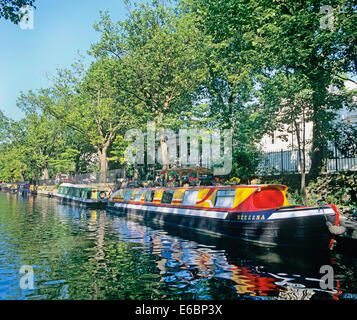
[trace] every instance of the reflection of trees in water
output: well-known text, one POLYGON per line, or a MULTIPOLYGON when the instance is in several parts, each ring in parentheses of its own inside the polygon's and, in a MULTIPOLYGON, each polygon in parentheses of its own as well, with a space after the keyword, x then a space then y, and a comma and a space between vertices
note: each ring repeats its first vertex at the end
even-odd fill
MULTIPOLYGON (((7 256, 8 262, 17 265, 27 264, 36 266, 36 289, 31 296, 49 299, 206 299, 235 299, 245 296, 287 299, 309 299, 317 294, 308 285, 299 287, 299 279, 294 279, 284 285, 279 285, 282 280, 276 274, 282 271, 293 274, 300 270, 302 275, 309 266, 318 272, 318 264, 326 261, 306 259, 302 263, 295 255, 279 254, 271 250, 255 249, 219 239, 206 238, 201 236, 196 237, 194 232, 160 229, 151 228, 128 219, 111 215, 102 210, 90 210, 57 204, 55 200, 37 197, 30 202, 14 198, 0 198, 0 204, 2 229, 9 237, 16 248, 14 254, 7 256)), ((344 272, 350 270, 344 263, 338 272, 344 272)), ((354 277, 353 287, 356 283, 355 274, 351 271, 354 277)))
MULTIPOLYGON (((199 277, 215 277, 219 274, 218 269, 218 265, 223 263, 225 266, 225 270, 234 270, 231 274, 226 273, 224 278, 229 279, 235 283, 234 287, 238 295, 261 296, 286 298, 298 298, 309 299, 313 296, 328 299, 337 299, 341 293, 338 281, 334 290, 322 290, 319 285, 319 280, 322 275, 318 273, 321 266, 325 264, 334 264, 329 251, 311 252, 307 250, 299 251, 288 249, 281 249, 263 248, 249 245, 235 240, 232 246, 232 240, 229 241, 218 238, 206 236, 192 232, 178 231, 180 228, 173 228, 165 226, 163 230, 168 230, 169 234, 174 235, 197 242, 197 244, 202 243, 215 248, 215 250, 202 252, 194 246, 195 258, 193 263, 192 259, 176 259, 184 264, 183 268, 187 268, 194 265, 197 270, 196 277, 191 281, 195 281, 199 277), (278 275, 282 270, 289 272, 290 276, 285 278, 278 275), (224 248, 224 255, 220 254, 217 259, 217 250, 224 248), (260 269, 259 264, 266 265, 266 268, 260 269), (269 271, 278 272, 275 274, 269 271)), ((185 241, 179 241, 176 246, 175 251, 182 253, 188 250, 179 250, 181 245, 185 241)), ((149 223, 144 223, 144 225, 152 225, 149 223)), ((136 228, 140 228, 139 224, 136 228)))
MULTIPOLYGON (((345 293, 357 293, 357 258, 355 253, 348 252, 344 254, 334 254, 334 267, 335 277, 337 281, 339 281, 341 291, 345 293)), ((356 297, 353 299, 357 299, 357 295, 356 297)), ((344 294, 341 295, 344 296, 344 294)))

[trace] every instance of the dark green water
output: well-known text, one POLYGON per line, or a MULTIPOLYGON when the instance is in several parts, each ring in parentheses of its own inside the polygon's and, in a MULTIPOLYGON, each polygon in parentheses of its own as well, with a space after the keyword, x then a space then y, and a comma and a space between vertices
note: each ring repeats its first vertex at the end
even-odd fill
POLYGON ((0 299, 274 299, 357 299, 357 256, 327 252, 291 252, 253 246, 234 240, 217 238, 177 228, 163 229, 101 210, 93 210, 58 204, 56 200, 43 197, 24 197, 0 192, 0 299), (319 269, 323 265, 331 265, 334 271, 333 288, 321 289, 319 269), (23 274, 19 270, 25 264, 33 269, 33 289, 24 288, 20 285, 23 274))

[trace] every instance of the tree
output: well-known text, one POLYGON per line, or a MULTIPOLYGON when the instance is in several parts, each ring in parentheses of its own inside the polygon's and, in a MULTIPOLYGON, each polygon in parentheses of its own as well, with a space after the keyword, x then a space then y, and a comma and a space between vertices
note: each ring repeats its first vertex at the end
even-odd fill
POLYGON ((22 94, 18 99, 17 103, 18 107, 24 111, 27 117, 17 124, 17 127, 25 133, 21 142, 23 148, 23 152, 32 163, 32 165, 38 168, 43 175, 44 179, 50 179, 49 166, 51 160, 55 159, 61 147, 61 141, 60 136, 63 128, 61 123, 48 113, 41 109, 43 98, 40 94, 38 95, 29 90, 28 94, 22 94))
POLYGON ((340 152, 347 157, 357 157, 357 147, 356 143, 357 139, 357 124, 343 122, 335 124, 334 129, 334 133, 332 141, 336 144, 335 145, 340 152))
POLYGON ((89 153, 90 157, 94 152, 79 134, 68 128, 52 116, 41 109, 44 102, 44 97, 31 91, 26 94, 22 94, 18 100, 18 106, 25 112, 26 118, 16 121, 9 119, 0 122, 0 127, 5 128, 2 130, 3 141, 0 145, 1 152, 0 159, 0 180, 11 181, 23 181, 33 179, 39 179, 42 175, 45 180, 53 176, 58 173, 75 173, 79 171, 86 172, 88 169, 88 160, 85 156, 89 153))
POLYGON ((0 143, 2 142, 6 139, 7 133, 7 129, 9 124, 9 120, 0 109, 0 143))
MULTIPOLYGON (((118 61, 118 69, 116 83, 117 88, 135 100, 135 104, 143 110, 141 118, 143 126, 148 119, 156 121, 157 128, 161 129, 166 125, 174 125, 182 111, 191 107, 180 102, 184 97, 195 91, 203 80, 206 72, 203 57, 203 43, 201 34, 191 16, 153 1, 153 5, 143 4, 132 9, 127 1, 129 16, 124 22, 113 23, 108 14, 104 12, 101 22, 94 27, 101 32, 101 41, 92 46, 92 54, 97 57, 108 56, 118 61)), ((165 136, 161 134, 160 141, 162 154, 164 154, 165 136)), ((163 167, 167 167, 167 159, 163 156, 163 167)))
POLYGON ((329 1, 330 6, 334 9, 333 27, 327 29, 320 19, 327 17, 319 11, 326 3, 322 1, 313 0, 301 2, 292 1, 278 1, 254 0, 240 1, 230 0, 222 2, 211 0, 207 1, 199 0, 187 0, 185 5, 202 18, 201 28, 211 36, 217 44, 221 44, 232 64, 242 65, 242 62, 246 63, 248 71, 255 75, 279 71, 292 74, 307 83, 312 94, 313 112, 312 171, 316 174, 325 169, 325 162, 327 151, 328 127, 326 121, 331 120, 328 114, 330 98, 328 91, 329 86, 334 83, 342 90, 341 82, 337 83, 337 79, 345 79, 344 72, 355 72, 355 43, 357 36, 357 30, 353 27, 357 21, 356 8, 353 1, 341 0, 329 1))
POLYGON ((300 184, 300 192, 303 204, 307 205, 306 190, 306 176, 307 158, 308 152, 311 147, 311 140, 307 132, 307 125, 312 122, 313 107, 311 90, 307 89, 308 85, 300 79, 285 73, 278 73, 263 82, 261 93, 261 99, 269 110, 274 110, 275 105, 274 119, 272 119, 271 126, 272 131, 278 128, 280 132, 285 132, 278 137, 283 140, 287 140, 287 134, 291 134, 292 140, 290 147, 294 148, 295 140, 297 144, 298 158, 300 168, 300 173, 301 177, 300 184))
POLYGON ((125 103, 127 97, 115 86, 116 82, 117 72, 114 67, 116 63, 112 58, 103 58, 93 62, 86 73, 83 66, 78 64, 71 70, 59 70, 57 75, 53 80, 55 86, 43 94, 47 97, 43 101, 42 108, 50 113, 64 125, 76 131, 86 138, 87 141, 95 151, 98 157, 100 165, 100 172, 101 182, 105 182, 108 168, 108 150, 119 132, 127 129, 135 115, 134 109, 128 108, 125 103))
POLYGON ((55 158, 49 160, 49 164, 53 167, 56 173, 64 173, 73 175, 79 173, 85 173, 93 171, 96 169, 93 163, 93 154, 95 154, 95 150, 93 148, 88 142, 85 136, 74 130, 66 126, 62 126, 61 130, 58 137, 58 144, 62 147, 57 149, 58 150, 55 158))
POLYGON ((35 0, 2 0, 0 3, 0 18, 4 17, 3 18, 12 22, 16 24, 18 24, 23 16, 23 15, 20 11, 20 9, 24 6, 33 6, 35 0))
POLYGON ((0 180, 9 181, 24 181, 25 179, 26 170, 28 169, 29 159, 26 154, 25 137, 26 137, 25 120, 14 121, 8 118, 6 122, 5 140, 0 146, 1 150, 0 165, 0 180))

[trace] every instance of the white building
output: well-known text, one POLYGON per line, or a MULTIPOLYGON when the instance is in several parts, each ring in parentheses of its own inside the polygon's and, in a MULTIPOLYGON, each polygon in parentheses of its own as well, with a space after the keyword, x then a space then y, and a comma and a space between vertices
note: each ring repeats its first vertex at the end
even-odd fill
MULTIPOLYGON (((295 130, 285 124, 282 129, 274 131, 272 134, 266 134, 262 139, 259 146, 261 151, 265 154, 265 161, 261 165, 261 170, 265 171, 267 170, 280 172, 282 171, 295 171, 300 170, 298 151, 298 143, 295 130)), ((328 161, 327 167, 329 171, 333 171, 337 169, 348 169, 357 170, 357 161, 354 157, 350 159, 332 159, 328 161)), ((306 170, 309 170, 310 165, 309 150, 310 144, 312 140, 313 124, 310 122, 305 124, 306 158, 306 170)), ((357 124, 357 111, 349 111, 345 108, 339 111, 336 121, 342 121, 357 124)), ((357 90, 357 83, 350 81, 345 81, 346 88, 350 90, 357 90)), ((338 93, 338 88, 331 88, 330 91, 338 93)), ((300 126, 300 136, 303 137, 303 128, 300 126)), ((355 103, 357 103, 357 95, 355 98, 355 103)), ((334 150, 335 154, 338 151, 334 150)))

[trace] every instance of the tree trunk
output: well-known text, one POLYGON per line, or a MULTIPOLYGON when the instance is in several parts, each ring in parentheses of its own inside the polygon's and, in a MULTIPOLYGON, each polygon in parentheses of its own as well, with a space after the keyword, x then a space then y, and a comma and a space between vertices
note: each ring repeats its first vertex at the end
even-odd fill
POLYGON ((311 86, 313 91, 312 95, 313 113, 312 119, 313 125, 313 129, 311 163, 310 176, 313 178, 326 171, 327 145, 327 134, 329 125, 329 121, 326 112, 325 108, 327 92, 327 87, 330 82, 329 76, 327 79, 325 74, 319 74, 311 78, 311 86))
MULTIPOLYGON (((168 169, 168 154, 167 145, 164 133, 165 132, 161 131, 160 138, 160 145, 162 160, 162 170, 164 170, 168 169)), ((162 125, 163 121, 163 113, 158 114, 157 123, 158 128, 162 128, 163 131, 162 125)))
POLYGON ((307 173, 303 172, 301 174, 301 187, 300 185, 301 192, 300 190, 301 194, 302 202, 305 207, 307 205, 307 201, 306 186, 306 174, 307 173))
POLYGON ((303 119, 302 125, 303 133, 303 137, 301 137, 300 132, 300 128, 297 123, 298 122, 294 121, 295 127, 298 146, 298 151, 299 159, 301 174, 300 193, 302 198, 303 205, 306 205, 307 202, 306 197, 306 175, 305 170, 306 166, 305 151, 305 128, 304 130, 305 125, 305 121, 303 119))
POLYGON ((24 182, 25 181, 22 168, 20 163, 19 167, 19 171, 21 182, 24 182))
POLYGON ((161 152, 162 158, 162 165, 163 165, 162 169, 164 170, 168 169, 169 162, 168 159, 168 152, 167 145, 164 134, 162 133, 160 137, 161 152))
POLYGON ((300 189, 303 205, 307 206, 307 202, 306 185, 306 162, 305 151, 305 147, 303 147, 302 154, 302 161, 301 182, 300 189))
POLYGON ((100 150, 98 150, 98 154, 100 166, 100 183, 106 183, 107 172, 108 170, 107 151, 107 147, 104 147, 100 150))
POLYGON ((47 165, 46 165, 43 170, 43 174, 44 180, 48 180, 49 178, 49 174, 48 170, 47 165))
POLYGON ((139 177, 139 170, 137 160, 137 153, 135 153, 135 158, 133 166, 134 175, 133 178, 134 181, 137 181, 139 177))
POLYGON ((317 113, 313 120, 313 131, 312 146, 311 165, 310 174, 313 178, 317 176, 323 172, 326 172, 327 143, 326 139, 324 136, 324 130, 327 125, 321 118, 320 113, 315 112, 317 113))

